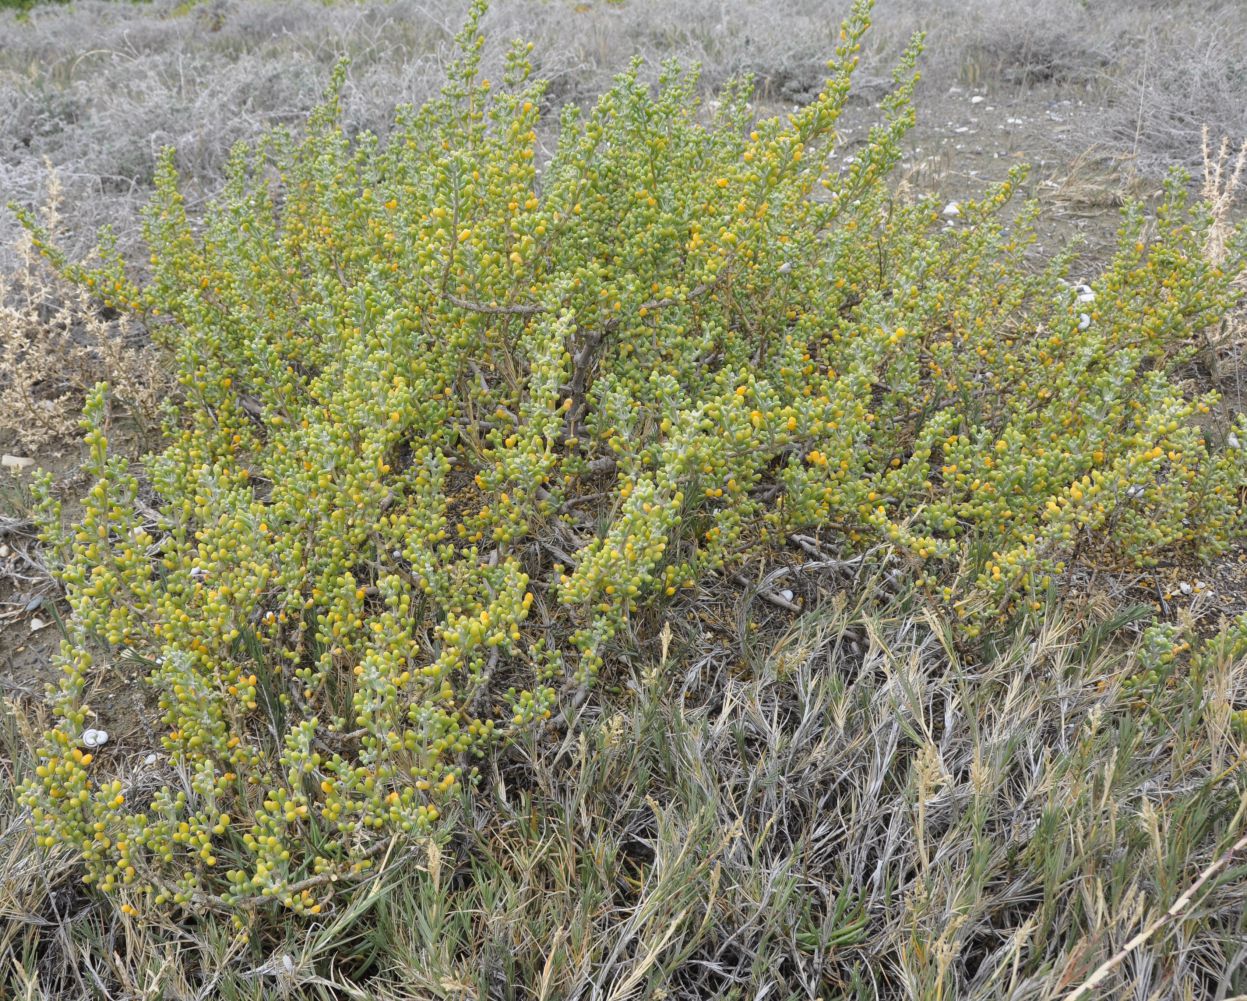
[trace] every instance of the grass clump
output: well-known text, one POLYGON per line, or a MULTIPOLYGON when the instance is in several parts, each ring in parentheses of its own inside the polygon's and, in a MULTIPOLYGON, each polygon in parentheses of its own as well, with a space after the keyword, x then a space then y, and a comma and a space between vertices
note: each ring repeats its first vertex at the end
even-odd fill
MULTIPOLYGON (((72 848, 57 847, 51 875, 35 863, 16 810, 0 820, 11 934, 2 945, 21 960, 0 972, 15 996, 34 999, 100 996, 263 1001, 271 997, 416 999, 570 997, 597 989, 606 997, 749 998, 766 988, 775 997, 1031 999, 1063 997, 1166 912, 1243 831, 1247 740, 1229 721, 1247 689, 1247 661, 1224 640, 1199 645, 1200 672, 1172 671, 1173 683, 1134 687, 1157 647, 1152 640, 1131 641, 1132 615, 1124 613, 1095 631, 1061 611, 974 661, 954 651, 957 618, 930 612, 911 590, 881 600, 887 576, 826 567, 819 581, 841 593, 795 621, 748 628, 766 613, 719 589, 716 615, 673 609, 670 629, 637 650, 624 693, 581 708, 574 729, 554 740, 518 740, 476 792, 447 805, 447 823, 389 854, 384 877, 341 887, 331 909, 315 922, 252 915, 249 940, 240 940, 224 915, 147 910, 140 920, 73 892, 72 848), (89 955, 91 970, 67 959, 89 955)), ((1101 986, 1106 996, 1233 997, 1247 989, 1241 951, 1245 884, 1240 856, 1199 891, 1171 932, 1147 936, 1101 986)))
MULTIPOLYGON (((140 345, 131 318, 123 313, 106 318, 89 288, 71 288, 50 281, 40 268, 41 262, 28 236, 18 247, 22 267, 13 276, 0 276, 0 429, 23 449, 33 450, 78 432, 85 398, 97 381, 107 381, 113 389, 114 399, 123 403, 139 420, 154 421, 165 388, 159 358, 152 345, 140 345)), ((42 221, 55 232, 59 218, 59 187, 54 182, 42 221)))
MULTIPOLYGON (((918 43, 905 54, 868 143, 842 175, 826 166, 869 15, 855 4, 818 99, 788 118, 751 122, 747 82, 729 87, 706 123, 691 72, 668 66, 655 93, 627 72, 590 112, 563 111, 558 149, 543 166, 536 139, 542 86, 529 80, 527 47, 513 48, 502 81, 482 79, 476 4, 440 99, 400 113, 388 140, 343 132, 334 87, 300 139, 280 131, 234 154, 225 190, 200 221, 190 219, 167 156, 146 219, 151 277, 140 285, 114 253, 92 268, 69 263, 40 235, 39 248, 108 306, 140 314, 173 358, 180 394, 168 404, 165 447, 145 461, 144 482, 108 448, 106 387, 85 408, 91 487, 80 523, 65 531, 47 490, 43 517, 72 611, 61 655, 64 676, 36 774, 21 793, 44 846, 72 845, 86 863, 85 881, 118 896, 128 913, 173 906, 243 915, 275 900, 301 914, 325 914, 342 884, 375 868, 399 839, 437 834, 444 811, 471 802, 489 751, 543 746, 606 673, 634 660, 667 611, 786 551, 793 532, 844 557, 888 550, 924 605, 951 621, 945 649, 959 659, 1045 613, 1075 565, 1145 565, 1174 552, 1214 556, 1240 531, 1247 462, 1239 448, 1219 448, 1192 418, 1210 412, 1213 398, 1185 393, 1175 374, 1231 304, 1245 246, 1236 233, 1215 266, 1204 253, 1211 216, 1173 179, 1155 219, 1127 210, 1116 255, 1083 293, 1067 283, 1072 251, 1032 268, 1033 207, 1009 213, 1019 174, 949 219, 933 201, 899 202, 887 183, 911 119, 918 43), (82 743, 94 678, 122 663, 142 665, 159 702, 169 782, 148 793, 106 773, 82 743)), ((864 861, 826 906, 837 922, 862 908, 864 861)), ((820 911, 784 932, 826 951, 820 911)), ((926 803, 940 774, 924 737, 926 803)), ((669 903, 686 920, 692 897, 669 903)))

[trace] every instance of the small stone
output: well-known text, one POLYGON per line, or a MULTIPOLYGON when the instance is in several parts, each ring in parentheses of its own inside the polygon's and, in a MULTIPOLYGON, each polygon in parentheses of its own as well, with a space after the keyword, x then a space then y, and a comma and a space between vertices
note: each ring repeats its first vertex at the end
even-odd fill
POLYGON ((0 457, 0 465, 11 470, 15 473, 31 467, 35 465, 35 460, 31 458, 8 454, 7 453, 0 457))

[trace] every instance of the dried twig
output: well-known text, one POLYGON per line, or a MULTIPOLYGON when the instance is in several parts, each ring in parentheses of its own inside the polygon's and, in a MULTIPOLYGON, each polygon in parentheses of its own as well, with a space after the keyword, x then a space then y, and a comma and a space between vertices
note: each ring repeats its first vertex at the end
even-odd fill
POLYGON ((759 598, 782 609, 797 612, 801 611, 800 606, 778 594, 766 590, 758 589, 755 584, 739 573, 732 576, 732 580, 747 589, 753 590, 759 598))

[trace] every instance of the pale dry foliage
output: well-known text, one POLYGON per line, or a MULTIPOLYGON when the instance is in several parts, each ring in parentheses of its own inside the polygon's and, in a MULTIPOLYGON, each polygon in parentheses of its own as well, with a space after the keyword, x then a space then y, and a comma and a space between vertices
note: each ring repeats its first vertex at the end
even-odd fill
MULTIPOLYGON (((1201 193, 1211 215, 1213 225, 1209 227, 1205 251, 1210 261, 1219 266, 1228 259, 1231 239, 1235 236, 1234 213, 1247 166, 1247 139, 1235 150, 1229 136, 1223 136, 1218 144, 1213 144, 1209 127, 1205 125, 1202 134, 1203 175, 1201 193)), ((1247 301, 1240 300, 1238 307, 1227 315, 1218 327, 1207 332, 1209 361, 1213 376, 1219 380, 1223 373, 1223 359, 1226 355, 1239 356, 1247 344, 1247 301)), ((1247 271, 1243 271, 1233 278, 1235 285, 1242 290, 1247 300, 1247 271)), ((1240 369, 1237 364, 1232 367, 1236 373, 1240 369)))
MULTIPOLYGON (((73 286, 53 276, 33 249, 29 236, 22 236, 16 244, 20 265, 11 276, 0 273, 0 432, 10 437, 14 446, 31 452, 50 442, 77 434, 84 395, 96 382, 105 381, 112 386, 117 400, 143 421, 151 422, 166 386, 155 348, 144 340, 126 315, 105 316, 97 299, 85 288, 73 286)), ((44 215, 45 224, 54 229, 59 225, 59 187, 53 178, 44 215)))
POLYGON ((1228 255, 1229 243, 1234 231, 1232 213, 1247 163, 1247 139, 1235 153, 1229 136, 1223 136, 1215 151, 1211 142, 1209 127, 1205 125, 1202 134, 1203 181, 1201 193, 1213 217, 1213 223, 1208 232, 1207 251, 1209 259, 1217 264, 1223 263, 1228 255))

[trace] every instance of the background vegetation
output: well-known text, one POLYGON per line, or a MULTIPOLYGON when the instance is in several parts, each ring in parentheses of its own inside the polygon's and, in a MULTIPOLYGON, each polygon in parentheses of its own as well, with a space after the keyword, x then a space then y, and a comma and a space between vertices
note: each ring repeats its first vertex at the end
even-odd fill
MULTIPOLYGON (((314 0, 136 4, 83 0, 70 6, 38 6, 26 24, 0 13, 0 189, 30 207, 46 200, 50 160, 66 190, 66 249, 85 254, 100 224, 112 225, 122 246, 139 258, 138 210, 151 192, 159 150, 173 144, 192 209, 218 189, 231 147, 275 125, 301 124, 320 97, 334 62, 347 55, 353 64, 342 99, 347 130, 387 133, 396 103, 421 103, 439 88, 446 47, 462 22, 467 0, 431 5, 412 0, 327 4, 314 0)), ((1247 134, 1243 96, 1247 33, 1237 1, 1166 3, 1149 0, 1006 2, 980 0, 882 0, 863 50, 856 102, 875 100, 913 31, 927 31, 919 120, 936 125, 954 114, 943 98, 951 85, 1000 95, 1034 93, 1039 99, 1033 132, 1056 129, 1047 113, 1070 119, 1072 111, 1048 103, 1068 98, 1099 110, 1049 149, 1032 147, 1027 155, 1068 162, 1083 154, 1133 153, 1139 166, 1160 176, 1174 162, 1198 169, 1201 126, 1208 124, 1216 136, 1247 134)), ((711 90, 744 71, 756 74, 763 105, 791 108, 819 92, 841 15, 819 0, 713 2, 508 0, 485 15, 487 64, 498 66, 510 40, 520 35, 533 42, 534 75, 550 81, 548 105, 592 101, 636 53, 649 57, 642 78, 652 82, 664 57, 700 62, 703 84, 711 90)), ((8 215, 0 217, 0 254, 10 270, 17 227, 8 215)), ((966 169, 961 162, 943 164, 944 174, 966 169)))

